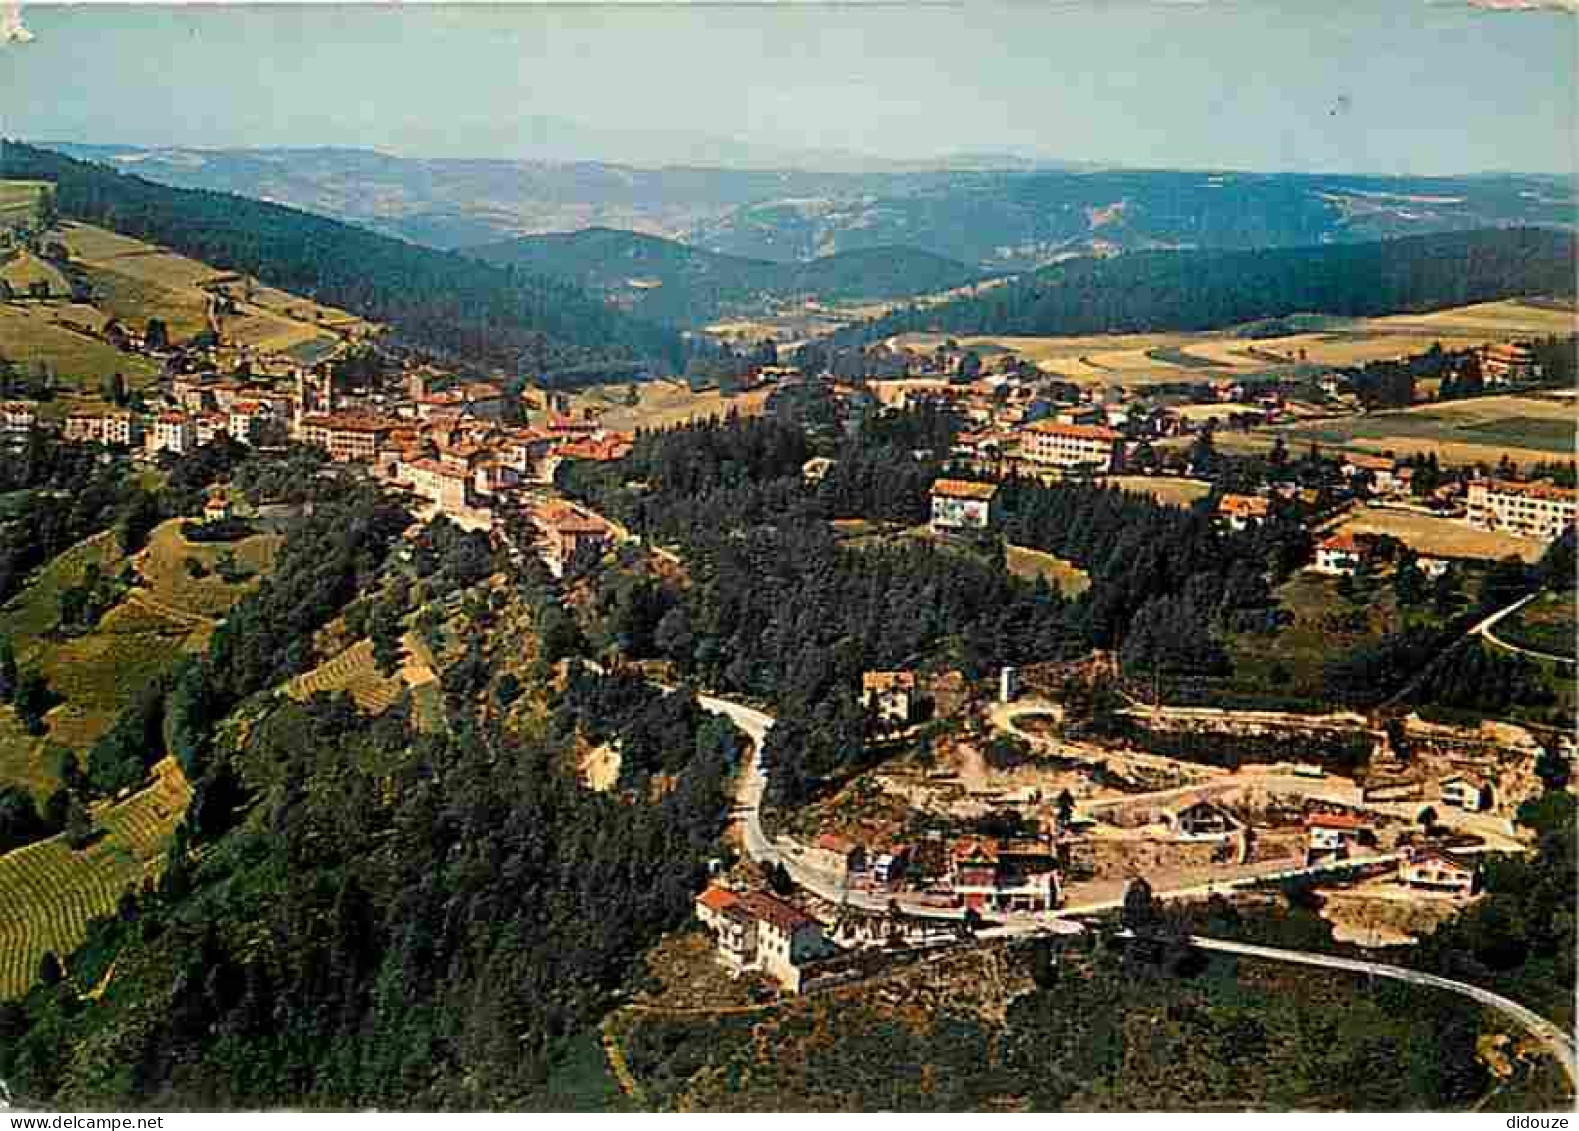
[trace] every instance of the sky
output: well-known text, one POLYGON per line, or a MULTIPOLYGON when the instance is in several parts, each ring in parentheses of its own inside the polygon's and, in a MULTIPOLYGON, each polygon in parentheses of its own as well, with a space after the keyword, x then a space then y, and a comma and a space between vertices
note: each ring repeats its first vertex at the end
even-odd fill
POLYGON ((188 147, 357 146, 427 157, 551 157, 653 164, 711 159, 756 164, 830 164, 849 155, 916 162, 951 153, 1010 152, 1044 158, 1134 166, 1405 174, 1575 171, 1578 17, 1558 10, 1496 11, 1461 0, 1022 0, 960 4, 693 4, 177 5, 27 5, 22 14, 33 41, 0 44, 0 133, 25 139, 188 147))

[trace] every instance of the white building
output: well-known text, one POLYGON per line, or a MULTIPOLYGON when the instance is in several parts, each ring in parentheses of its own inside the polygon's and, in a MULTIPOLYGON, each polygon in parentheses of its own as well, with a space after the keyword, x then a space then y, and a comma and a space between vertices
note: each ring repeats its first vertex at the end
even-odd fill
POLYGON ((197 446, 196 429, 192 418, 184 412, 162 412, 155 417, 149 439, 149 448, 152 453, 165 452, 180 455, 190 452, 197 446))
POLYGON ((934 528, 949 529, 986 529, 993 525, 998 516, 996 497, 998 489, 996 484, 950 479, 939 479, 933 483, 930 491, 931 507, 931 524, 934 528))
POLYGON ((1473 893, 1476 885, 1477 875, 1474 867, 1434 848, 1418 848, 1409 851, 1402 860, 1400 866, 1400 880, 1404 885, 1418 890, 1458 896, 1467 896, 1473 893))
POLYGON ((1576 513, 1576 491, 1544 481, 1530 483, 1490 480, 1470 483, 1467 498, 1467 516, 1470 523, 1489 530, 1498 530, 1547 542, 1554 540, 1566 529, 1574 525, 1576 513))
POLYGON ((1117 470, 1122 461, 1121 434, 1102 426, 1037 421, 1020 432, 1020 448, 1022 456, 1033 462, 1062 467, 1084 466, 1101 473, 1117 470))
POLYGON ((1489 807, 1488 791, 1482 783, 1463 775, 1456 775, 1443 780, 1439 784, 1441 800, 1445 803, 1470 812, 1477 812, 1489 807))
POLYGON ((1349 531, 1342 531, 1318 544, 1314 564, 1311 568, 1318 573, 1335 576, 1353 574, 1363 559, 1366 547, 1349 531))
POLYGON ((754 969, 769 975, 791 992, 798 992, 803 985, 808 964, 829 954, 832 949, 819 923, 794 906, 764 892, 734 893, 715 885, 695 900, 697 918, 715 934, 720 961, 736 973, 754 969))

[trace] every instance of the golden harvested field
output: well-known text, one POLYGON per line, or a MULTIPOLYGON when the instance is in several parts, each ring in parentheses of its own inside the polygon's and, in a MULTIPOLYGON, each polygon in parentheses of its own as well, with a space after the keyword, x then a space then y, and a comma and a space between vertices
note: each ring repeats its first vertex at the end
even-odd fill
POLYGON ((1211 484, 1204 480, 1133 475, 1113 475, 1103 477, 1101 481, 1103 485, 1138 494, 1144 494, 1165 505, 1187 507, 1210 493, 1211 484))
POLYGON ((1045 552, 1012 544, 1006 546, 1006 563, 1008 571, 1016 576, 1028 579, 1041 577, 1069 598, 1077 597, 1090 586, 1090 579, 1088 574, 1072 563, 1045 552))
POLYGON ((578 398, 580 404, 602 409, 599 419, 605 428, 624 431, 670 427, 710 417, 725 417, 732 411, 744 416, 761 415, 771 389, 759 389, 726 398, 715 389, 694 393, 684 386, 661 382, 648 382, 637 386, 640 398, 639 405, 630 406, 596 397, 578 398))
POLYGON ((46 950, 64 957, 82 943, 90 919, 113 911, 122 892, 159 873, 169 838, 190 803, 191 789, 174 760, 167 758, 155 765, 153 785, 119 803, 95 805, 92 816, 105 835, 79 852, 72 850, 60 836, 0 856, 0 999, 20 996, 31 985, 46 950))
MULTIPOLYGON (((956 339, 964 346, 1006 349, 1076 384, 1119 384, 1138 386, 1180 382, 1203 382, 1261 372, 1276 366, 1299 363, 1321 366, 1346 366, 1422 352, 1437 342, 1454 349, 1514 338, 1570 334, 1579 327, 1575 312, 1509 301, 1454 308, 1423 315, 1398 315, 1372 319, 1332 320, 1332 329, 1270 338, 1239 338, 1233 330, 1218 331, 1050 337, 967 336, 956 339)), ((919 333, 898 336, 894 343, 927 351, 944 342, 946 335, 919 333)))
POLYGON ((273 288, 247 283, 242 277, 150 244, 87 225, 72 223, 63 225, 64 239, 76 259, 87 267, 108 311, 139 328, 150 316, 164 318, 174 338, 188 336, 206 327, 210 288, 223 283, 237 304, 239 313, 221 319, 221 331, 226 340, 265 352, 286 352, 314 342, 325 349, 336 340, 336 331, 372 332, 376 327, 346 312, 273 288))
POLYGON ((1362 505, 1352 510, 1339 529, 1392 535, 1420 554, 1497 560, 1515 554, 1527 562, 1538 561, 1546 548, 1538 541, 1479 529, 1457 520, 1362 505))
MULTIPOLYGON (((103 341, 69 329, 59 324, 60 311, 48 304, 0 304, 0 356, 19 364, 25 374, 32 362, 41 362, 49 366, 61 387, 97 390, 106 376, 119 371, 133 388, 151 384, 157 377, 156 367, 145 359, 122 353, 103 341)), ((54 416, 50 403, 40 405, 41 415, 54 416)))

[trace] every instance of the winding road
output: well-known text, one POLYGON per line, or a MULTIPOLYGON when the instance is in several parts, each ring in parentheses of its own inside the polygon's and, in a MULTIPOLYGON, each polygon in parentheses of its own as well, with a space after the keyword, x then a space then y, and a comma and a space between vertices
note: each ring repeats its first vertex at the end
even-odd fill
MULTIPOLYGON (((1403 967, 1321 953, 1279 949, 1202 936, 1191 936, 1191 944, 1203 950, 1381 977, 1454 992, 1511 1019, 1542 1041, 1562 1066, 1572 1087, 1579 1091, 1579 1072, 1573 1035, 1523 1005, 1478 986, 1403 967)), ((697 697, 703 709, 729 717, 753 742, 752 754, 739 779, 736 800, 742 823, 743 843, 748 856, 759 863, 783 865, 797 883, 822 899, 875 911, 886 911, 889 900, 850 890, 783 851, 766 833, 761 822, 761 803, 766 780, 763 758, 766 736, 775 720, 764 712, 712 696, 697 697)), ((1052 932, 1077 933, 1084 929, 1068 917, 1109 910, 1119 902, 1062 908, 1052 915, 1014 917, 988 934, 999 936, 1052 932)), ((1243 883, 1310 873, 1319 869, 1294 869, 1275 877, 1262 876, 1154 894, 1157 899, 1196 897, 1243 883)), ((961 911, 923 906, 901 898, 901 905, 908 914, 937 918, 959 918, 961 911)))

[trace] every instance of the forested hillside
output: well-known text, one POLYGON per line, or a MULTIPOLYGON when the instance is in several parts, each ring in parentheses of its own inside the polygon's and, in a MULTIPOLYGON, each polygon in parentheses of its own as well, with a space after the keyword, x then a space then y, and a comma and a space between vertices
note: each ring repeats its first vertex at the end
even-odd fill
POLYGON ((570 233, 531 236, 470 249, 465 253, 492 263, 543 273, 615 299, 643 318, 679 326, 701 326, 732 310, 750 314, 766 303, 804 297, 826 301, 906 297, 950 290, 978 280, 982 275, 963 264, 908 247, 875 248, 836 254, 801 263, 782 263, 731 256, 640 233, 596 228, 570 233))
POLYGON ((1575 236, 1567 231, 1522 228, 1413 237, 1374 243, 1249 251, 1138 252, 1109 259, 1084 258, 1049 267, 988 292, 922 310, 905 310, 839 333, 842 341, 871 340, 911 331, 1029 336, 1212 329, 1298 313, 1363 316, 1422 311, 1518 296, 1573 295, 1575 236))
POLYGON ((417 345, 450 352, 487 364, 538 372, 589 365, 632 366, 651 359, 672 365, 681 360, 682 344, 676 334, 620 313, 569 284, 421 247, 290 208, 220 192, 171 188, 32 146, 8 141, 0 143, 0 177, 54 181, 58 208, 65 217, 97 224, 164 246, 217 267, 253 275, 261 281, 391 325, 399 337, 417 345))

